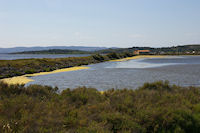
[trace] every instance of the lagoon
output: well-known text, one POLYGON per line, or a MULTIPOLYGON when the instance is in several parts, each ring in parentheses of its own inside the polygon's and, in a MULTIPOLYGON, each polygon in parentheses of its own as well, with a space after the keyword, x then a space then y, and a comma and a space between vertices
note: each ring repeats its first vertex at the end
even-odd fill
POLYGON ((35 84, 58 86, 61 90, 68 88, 75 88, 81 86, 92 87, 96 88, 101 91, 113 88, 117 89, 121 89, 125 88, 130 89, 135 89, 140 86, 141 86, 146 82, 153 82, 159 80, 168 80, 172 84, 184 86, 200 86, 200 56, 168 56, 164 58, 148 58, 131 60, 118 62, 107 62, 96 64, 88 65, 89 69, 74 71, 58 73, 33 77, 30 78, 34 80, 26 85, 35 84))

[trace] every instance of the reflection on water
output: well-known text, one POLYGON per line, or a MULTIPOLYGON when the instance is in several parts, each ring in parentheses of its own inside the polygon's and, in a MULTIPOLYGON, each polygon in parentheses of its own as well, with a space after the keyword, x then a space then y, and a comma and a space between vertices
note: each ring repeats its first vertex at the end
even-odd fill
POLYGON ((70 72, 66 72, 54 74, 32 77, 35 81, 28 84, 37 84, 58 86, 58 87, 63 89, 68 88, 75 88, 81 86, 94 87, 100 90, 104 90, 113 88, 118 89, 126 88, 131 89, 135 89, 139 86, 143 85, 143 83, 147 82, 151 82, 159 80, 169 80, 170 83, 184 86, 188 86, 192 85, 196 86, 200 85, 200 56, 182 56, 181 58, 180 57, 159 58, 145 59, 131 60, 123 62, 107 62, 98 64, 88 65, 92 68, 90 69, 70 72))
MULTIPOLYGON (((165 63, 167 62, 163 63, 153 63, 145 62, 145 59, 138 59, 136 60, 130 60, 123 62, 118 62, 111 64, 105 68, 144 68, 159 67, 169 65, 174 65, 178 63, 165 63)), ((154 58, 150 59, 151 60, 154 58)))

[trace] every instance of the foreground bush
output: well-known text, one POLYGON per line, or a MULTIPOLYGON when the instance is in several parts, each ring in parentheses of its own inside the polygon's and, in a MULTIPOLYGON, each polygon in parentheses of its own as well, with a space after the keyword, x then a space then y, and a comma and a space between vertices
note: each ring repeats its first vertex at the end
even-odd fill
POLYGON ((8 85, 0 82, 0 132, 15 132, 34 133, 39 132, 56 133, 54 132, 65 133, 67 132, 72 133, 85 133, 90 132, 94 133, 98 132, 99 133, 103 132, 108 133, 138 133, 147 132, 149 133, 154 132, 158 133, 163 132, 183 132, 196 133, 200 131, 200 88, 196 87, 187 87, 187 88, 171 85, 167 82, 158 81, 154 83, 148 83, 136 90, 129 90, 125 89, 121 90, 111 90, 105 91, 102 95, 97 89, 81 87, 73 90, 67 89, 60 93, 57 93, 58 88, 53 88, 48 86, 32 85, 28 87, 24 87, 23 85, 8 85))

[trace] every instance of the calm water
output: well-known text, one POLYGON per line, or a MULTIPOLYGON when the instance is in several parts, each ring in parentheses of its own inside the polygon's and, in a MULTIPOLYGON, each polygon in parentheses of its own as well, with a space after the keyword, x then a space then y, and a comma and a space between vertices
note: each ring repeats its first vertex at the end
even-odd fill
POLYGON ((46 85, 57 86, 62 89, 69 88, 75 88, 80 86, 93 87, 97 88, 99 90, 104 90, 113 88, 118 89, 126 88, 131 89, 135 89, 139 86, 143 85, 143 83, 147 82, 151 82, 159 80, 169 80, 171 84, 175 84, 183 86, 200 86, 200 56, 171 56, 167 58, 159 58, 143 59, 131 60, 123 62, 108 62, 97 64, 89 65, 91 69, 75 71, 71 72, 66 72, 54 74, 44 75, 42 76, 32 77, 35 81, 28 84, 37 84, 46 85))
POLYGON ((90 56, 87 54, 0 54, 0 60, 9 60, 22 59, 37 58, 58 58, 71 57, 75 57, 90 56))

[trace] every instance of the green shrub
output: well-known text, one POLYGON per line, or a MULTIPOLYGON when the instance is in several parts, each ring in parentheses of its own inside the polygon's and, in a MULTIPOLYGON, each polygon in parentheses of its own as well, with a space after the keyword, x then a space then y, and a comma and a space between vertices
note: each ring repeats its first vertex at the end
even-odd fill
POLYGON ((172 88, 171 86, 170 88, 169 81, 164 81, 166 82, 161 81, 157 81, 153 83, 144 83, 144 84, 141 88, 140 86, 141 91, 142 89, 155 90, 165 90, 169 91, 173 89, 172 88))
POLYGON ((30 70, 26 70, 25 73, 28 74, 32 74, 36 72, 36 70, 34 69, 28 69, 30 70))
POLYGON ((104 57, 103 56, 99 54, 96 54, 91 56, 96 60, 101 62, 104 61, 104 57))
POLYGON ((105 132, 109 133, 114 132, 116 133, 121 132, 125 133, 140 132, 154 133, 167 132, 171 133, 178 132, 185 132, 198 133, 200 129, 200 88, 196 87, 183 87, 171 85, 167 82, 159 81, 152 83, 148 83, 136 90, 129 90, 125 89, 121 90, 114 90, 114 89, 106 91, 102 94, 100 92, 93 88, 80 87, 72 90, 71 89, 67 89, 58 94, 58 87, 53 88, 49 86, 32 85, 27 87, 23 85, 10 85, 0 82, 0 132, 48 132, 52 133, 57 132, 67 132, 71 133, 76 132, 105 132))
POLYGON ((117 53, 110 53, 106 55, 111 59, 119 59, 120 58, 118 54, 117 56, 117 53))

